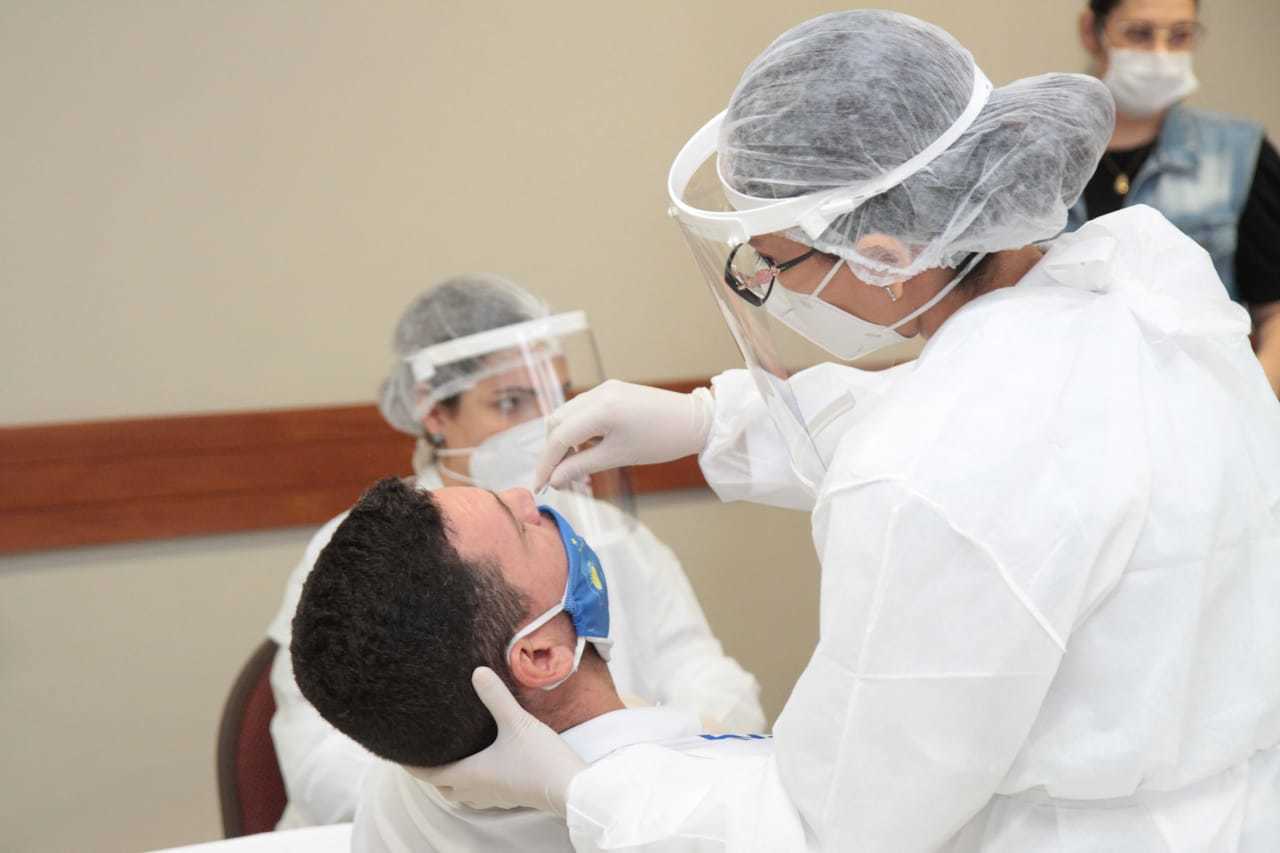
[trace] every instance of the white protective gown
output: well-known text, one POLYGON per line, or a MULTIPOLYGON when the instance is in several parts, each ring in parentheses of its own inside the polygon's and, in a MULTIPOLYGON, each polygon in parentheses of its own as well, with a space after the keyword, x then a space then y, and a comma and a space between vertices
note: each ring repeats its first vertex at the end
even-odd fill
MULTIPOLYGON (((592 543, 609 575, 611 634, 615 639, 609 667, 619 693, 689 711, 736 731, 761 732, 765 724, 757 680, 725 653, 709 627, 678 557, 637 521, 626 538, 615 543, 592 543)), ((300 692, 294 679, 288 650, 292 621, 305 579, 345 513, 326 523, 313 537, 288 580, 282 605, 266 632, 285 651, 274 659, 271 681, 277 709, 270 726, 289 800, 280 828, 351 821, 365 774, 379 760, 326 722, 300 692)), ((419 487, 433 489, 443 486, 433 470, 418 474, 419 487)))
MULTIPOLYGON (((746 767, 696 763, 651 746, 623 750, 574 778, 567 803, 576 850, 683 850, 694 834, 731 850, 1038 853, 1280 852, 1280 408, 1248 344, 1249 318, 1228 300, 1207 255, 1154 211, 1140 205, 1096 220, 1058 243, 1018 285, 978 298, 949 318, 916 363, 847 420, 813 510, 814 541, 822 564, 820 641, 775 727, 776 755, 746 767)), ((804 497, 784 474, 762 408, 740 370, 716 379, 716 425, 701 465, 713 484, 728 476, 730 496, 796 504, 804 497)))
MULTIPOLYGON (((478 809, 446 799, 430 784, 415 777, 401 766, 388 762, 379 762, 369 772, 360 797, 351 838, 351 853, 553 853, 563 853, 572 849, 565 823, 553 814, 528 808, 478 809)), ((563 739, 587 765, 624 746, 650 742, 669 744, 690 742, 703 749, 734 741, 704 741, 698 737, 702 726, 696 715, 670 708, 626 708, 606 713, 561 732, 563 739)), ((771 746, 771 740, 749 742, 771 746)))

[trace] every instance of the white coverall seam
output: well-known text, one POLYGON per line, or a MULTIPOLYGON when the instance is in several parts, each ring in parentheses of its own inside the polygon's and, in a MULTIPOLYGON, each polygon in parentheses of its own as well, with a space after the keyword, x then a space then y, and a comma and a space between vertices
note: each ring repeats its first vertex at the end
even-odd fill
MULTIPOLYGON (((1012 579, 1003 564, 991 549, 982 541, 957 525, 939 504, 907 485, 903 479, 898 477, 880 477, 841 485, 825 492, 822 497, 824 503, 832 495, 879 483, 891 483, 897 485, 907 498, 916 498, 925 504, 958 535, 978 548, 989 560, 1009 590, 1060 651, 1066 653, 1066 642, 1035 605, 1012 579)), ((900 506, 894 510, 895 516, 900 506)))
MULTIPOLYGON (((859 655, 856 671, 850 673, 855 677, 844 711, 839 740, 839 752, 843 754, 854 716, 854 709, 858 703, 858 695, 863 683, 856 675, 862 668, 867 650, 867 644, 864 639, 859 655)), ((879 567, 873 601, 870 608, 867 625, 864 631, 864 638, 873 632, 875 625, 878 620, 887 576, 886 568, 887 554, 882 554, 879 567)), ((829 786, 819 810, 824 824, 828 822, 834 790, 829 786)), ((892 510, 888 527, 893 525, 906 500, 905 496, 892 510)), ((833 663, 841 669, 847 669, 840 665, 838 660, 825 655, 833 663)), ((822 653, 823 644, 820 640, 814 654, 822 653)))
MULTIPOLYGON (((841 485, 823 492, 819 504, 829 505, 830 496, 846 492, 850 492, 863 486, 882 483, 896 486, 901 493, 889 516, 890 520, 886 528, 892 527, 907 501, 917 499, 923 503, 958 536, 971 543, 995 568, 1001 579, 1009 590, 1061 652, 1065 653, 1065 644, 1038 610, 1015 585, 1003 566, 989 547, 957 526, 940 505, 908 486, 901 477, 880 477, 841 485)), ((821 653, 838 668, 849 673, 854 680, 843 716, 839 741, 841 755, 854 721, 854 709, 857 705, 857 694, 867 681, 888 679, 867 678, 862 676, 862 662, 868 650, 865 641, 860 652, 856 670, 850 670, 822 652, 823 643, 819 642, 816 653, 821 653)), ((883 589, 887 578, 886 565, 889 556, 887 548, 881 555, 876 587, 865 634, 872 633, 879 616, 883 589)), ((824 823, 828 821, 832 805, 833 790, 828 789, 819 810, 824 823)))

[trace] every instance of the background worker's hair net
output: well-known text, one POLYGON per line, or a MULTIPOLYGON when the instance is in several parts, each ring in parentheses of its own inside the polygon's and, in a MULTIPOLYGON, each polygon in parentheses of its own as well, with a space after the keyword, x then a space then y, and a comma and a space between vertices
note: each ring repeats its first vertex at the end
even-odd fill
MULTIPOLYGON (((947 131, 970 102, 974 89, 974 58, 942 28, 894 12, 861 10, 824 15, 785 32, 746 69, 731 99, 717 142, 721 177, 739 194, 779 200, 855 184, 879 177, 919 153, 947 131)), ((1114 126, 1114 102, 1102 82, 1079 74, 1046 74, 995 89, 973 123, 947 150, 910 178, 834 220, 815 241, 798 228, 786 232, 792 239, 847 259, 855 275, 872 284, 890 284, 935 267, 955 267, 967 253, 1013 249, 1057 235, 1103 153, 1114 126), (894 241, 907 251, 893 256, 894 241)))
POLYGON ((415 413, 422 396, 430 395, 432 389, 452 385, 482 371, 485 365, 482 357, 463 359, 439 367, 430 380, 419 385, 415 383, 411 367, 402 359, 424 348, 465 336, 546 316, 550 313, 547 304, 506 278, 493 274, 477 273, 461 275, 444 280, 420 295, 405 309, 396 326, 391 343, 396 362, 380 389, 379 409, 386 420, 397 430, 421 437, 426 431, 415 413))

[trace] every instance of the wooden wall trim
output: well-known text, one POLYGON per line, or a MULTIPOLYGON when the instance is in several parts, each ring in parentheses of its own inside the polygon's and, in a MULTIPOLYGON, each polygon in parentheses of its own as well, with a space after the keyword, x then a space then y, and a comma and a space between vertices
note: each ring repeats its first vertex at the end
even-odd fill
MULTIPOLYGON (((318 524, 349 506, 367 486, 382 476, 408 473, 413 439, 389 428, 371 404, 69 423, 0 428, 0 554, 318 524)), ((691 457, 666 464, 633 468, 629 477, 637 495, 706 487, 695 459, 691 457)), ((685 392, 708 379, 653 383, 685 392)))

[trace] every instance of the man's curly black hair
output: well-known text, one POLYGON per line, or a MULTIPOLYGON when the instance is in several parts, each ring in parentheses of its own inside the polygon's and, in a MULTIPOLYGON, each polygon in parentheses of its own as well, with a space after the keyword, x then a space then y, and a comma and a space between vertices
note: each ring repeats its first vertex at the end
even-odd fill
POLYGON ((304 585, 292 629, 291 653, 295 676, 302 693, 331 724, 381 758, 413 766, 437 766, 473 754, 494 741, 496 725, 471 687, 471 674, 478 665, 489 666, 512 685, 504 654, 506 645, 528 612, 525 597, 506 581, 497 565, 464 560, 449 542, 447 523, 432 495, 389 477, 370 487, 338 527, 304 585))

